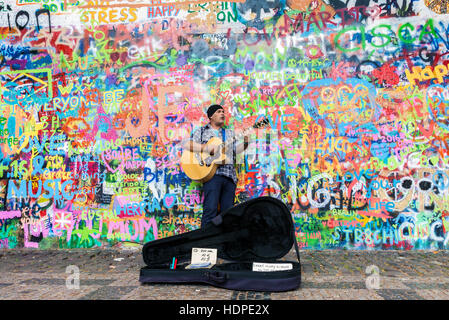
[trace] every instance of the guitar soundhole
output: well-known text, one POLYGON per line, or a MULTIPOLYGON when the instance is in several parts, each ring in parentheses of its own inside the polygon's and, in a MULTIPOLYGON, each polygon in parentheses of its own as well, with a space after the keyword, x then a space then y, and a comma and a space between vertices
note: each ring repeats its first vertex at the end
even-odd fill
POLYGON ((207 157, 205 160, 206 166, 210 167, 209 166, 213 163, 212 162, 220 157, 221 153, 220 152, 216 152, 218 153, 207 157))

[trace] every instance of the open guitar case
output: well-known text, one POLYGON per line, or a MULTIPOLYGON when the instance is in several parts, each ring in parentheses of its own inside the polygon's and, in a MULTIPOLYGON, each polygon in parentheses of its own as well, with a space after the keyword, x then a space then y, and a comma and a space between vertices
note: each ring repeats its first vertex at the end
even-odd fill
POLYGON ((141 269, 139 282, 144 283, 204 283, 218 287, 236 290, 267 291, 283 291, 294 290, 300 286, 301 278, 301 269, 299 253, 291 213, 283 202, 271 197, 261 197, 236 205, 214 218, 213 222, 204 228, 174 236, 149 242, 144 245, 142 250, 143 258, 146 266, 141 269), (190 269, 184 268, 191 263, 192 248, 208 248, 217 249, 217 263, 210 268, 190 269), (277 260, 283 258, 291 249, 293 245, 295 249, 297 261, 277 260), (255 263, 260 263, 264 266, 278 266, 274 272, 272 267, 253 270, 255 263), (172 262, 175 257, 177 261, 175 270, 172 262))

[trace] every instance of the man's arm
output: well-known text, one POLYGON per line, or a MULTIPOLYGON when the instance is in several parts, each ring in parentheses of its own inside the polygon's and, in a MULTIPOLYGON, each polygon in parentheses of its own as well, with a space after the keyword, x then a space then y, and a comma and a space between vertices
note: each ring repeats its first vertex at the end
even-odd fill
POLYGON ((218 146, 209 146, 206 144, 202 144, 201 141, 201 129, 199 128, 193 132, 192 137, 184 142, 183 144, 182 142, 182 148, 191 152, 205 152, 210 154, 214 154, 218 150, 218 146))
POLYGON ((201 142, 201 128, 196 128, 198 129, 194 130, 190 138, 191 139, 186 139, 182 144, 182 148, 191 152, 202 152, 204 147, 204 146, 201 142))
POLYGON ((201 152, 206 151, 207 147, 206 144, 201 144, 196 142, 192 140, 188 140, 183 144, 183 148, 191 152, 201 152))

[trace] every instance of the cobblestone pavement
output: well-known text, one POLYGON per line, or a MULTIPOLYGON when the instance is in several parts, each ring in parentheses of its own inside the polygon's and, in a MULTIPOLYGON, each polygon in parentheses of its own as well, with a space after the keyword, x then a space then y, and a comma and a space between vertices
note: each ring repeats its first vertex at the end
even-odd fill
MULTIPOLYGON (((293 291, 277 293, 273 292, 236 291, 196 284, 169 284, 143 285, 138 281, 140 268, 145 266, 142 257, 140 248, 127 249, 83 249, 61 250, 0 250, 0 300, 19 299, 52 299, 109 300, 114 299, 137 300, 286 300, 449 300, 449 251, 345 251, 341 250, 309 251, 301 251, 302 283, 300 288, 293 291), (65 284, 75 284, 69 278, 73 271, 72 266, 76 266, 80 272, 79 288, 73 289, 65 284), (376 272, 380 275, 376 283, 376 272)), ((294 250, 286 257, 294 262, 294 250)))

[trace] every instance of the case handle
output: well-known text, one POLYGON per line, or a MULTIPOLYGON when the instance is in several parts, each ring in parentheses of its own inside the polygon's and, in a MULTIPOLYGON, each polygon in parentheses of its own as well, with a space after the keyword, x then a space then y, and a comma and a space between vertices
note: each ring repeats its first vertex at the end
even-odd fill
POLYGON ((223 220, 223 219, 221 215, 218 215, 212 219, 211 222, 216 226, 218 226, 222 224, 223 220))
POLYGON ((228 277, 226 273, 219 272, 215 271, 216 272, 208 272, 206 273, 207 279, 208 280, 218 283, 222 283, 226 281, 227 281, 228 277))

